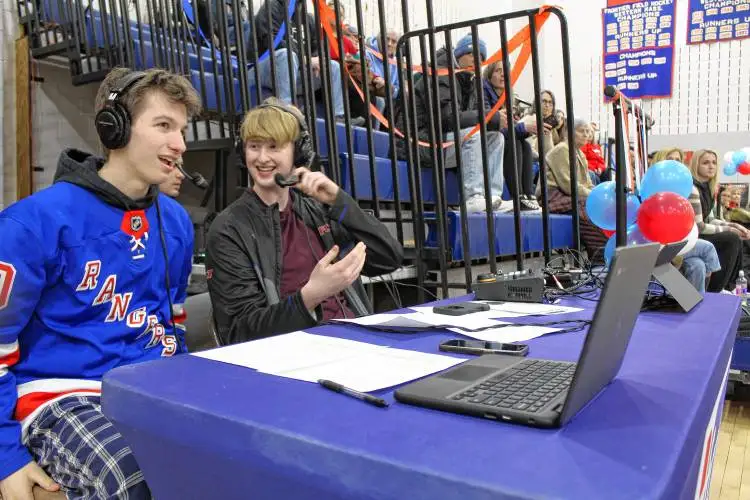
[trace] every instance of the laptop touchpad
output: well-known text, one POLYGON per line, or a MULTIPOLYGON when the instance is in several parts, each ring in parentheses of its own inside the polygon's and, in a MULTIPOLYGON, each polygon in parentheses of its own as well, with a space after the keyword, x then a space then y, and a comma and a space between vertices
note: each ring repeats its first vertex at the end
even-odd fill
POLYGON ((480 379, 494 372, 498 371, 498 367, 488 367, 465 365, 440 375, 439 378, 443 378, 468 382, 480 379))

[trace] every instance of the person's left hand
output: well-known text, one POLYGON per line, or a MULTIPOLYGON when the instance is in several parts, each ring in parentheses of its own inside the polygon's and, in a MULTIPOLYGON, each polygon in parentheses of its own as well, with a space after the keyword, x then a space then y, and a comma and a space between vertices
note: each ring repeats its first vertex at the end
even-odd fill
POLYGON ((737 229, 742 239, 750 239, 750 230, 739 224, 735 223, 730 223, 733 227, 737 229))
POLYGON ((295 186, 296 189, 324 204, 333 205, 339 191, 339 187, 321 172, 313 172, 306 168, 302 167, 294 170, 293 174, 297 175, 300 180, 295 186))

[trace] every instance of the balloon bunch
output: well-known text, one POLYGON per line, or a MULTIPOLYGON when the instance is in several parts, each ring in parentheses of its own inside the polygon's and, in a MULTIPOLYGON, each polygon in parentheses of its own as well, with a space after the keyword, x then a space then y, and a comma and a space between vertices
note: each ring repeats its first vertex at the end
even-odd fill
MULTIPOLYGON (((698 232, 694 220, 694 212, 688 199, 693 187, 692 175, 687 167, 678 161, 666 160, 652 165, 646 172, 641 182, 639 197, 634 194, 627 195, 627 245, 641 244, 651 242, 658 242, 664 245, 670 243, 687 240, 686 246, 681 250, 680 256, 692 249, 698 237, 698 232)), ((604 249, 605 260, 608 266, 613 256, 616 245, 614 232, 616 228, 616 194, 614 180, 598 184, 591 192, 586 201, 586 209, 589 219, 610 237, 604 249)))
POLYGON ((727 152, 724 156, 724 164, 723 171, 725 175, 730 176, 737 174, 747 175, 750 174, 750 147, 747 147, 740 150, 727 152))

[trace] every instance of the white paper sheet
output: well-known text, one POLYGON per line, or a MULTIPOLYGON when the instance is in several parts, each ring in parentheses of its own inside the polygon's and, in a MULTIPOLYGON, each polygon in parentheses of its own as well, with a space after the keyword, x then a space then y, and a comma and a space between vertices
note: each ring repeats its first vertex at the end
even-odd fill
POLYGON ((200 357, 260 370, 273 369, 282 369, 286 370, 300 368, 314 364, 324 363, 351 356, 353 352, 365 350, 377 350, 385 347, 372 344, 343 339, 310 334, 303 332, 295 332, 287 334, 280 335, 254 341, 238 344, 193 354, 200 357))
POLYGON ((264 373, 316 383, 320 379, 328 379, 358 391, 367 392, 394 386, 429 375, 461 363, 463 359, 442 355, 398 349, 345 339, 309 334, 302 331, 192 354, 199 357, 255 369, 264 373))
POLYGON ((476 332, 469 332, 451 327, 449 330, 455 333, 475 339, 487 341, 493 341, 507 343, 527 341, 559 330, 558 328, 543 327, 537 326, 510 326, 506 327, 484 330, 476 332))
POLYGON ((453 316, 433 313, 431 307, 416 307, 414 313, 390 314, 380 314, 350 319, 339 319, 334 321, 353 323, 365 326, 377 326, 393 328, 427 328, 440 325, 457 326, 472 329, 494 326, 501 323, 489 317, 491 311, 486 311, 460 316, 453 316))
POLYGON ((464 359, 441 355, 391 348, 385 348, 378 350, 357 352, 350 357, 293 370, 270 370, 265 372, 271 374, 315 383, 320 379, 330 380, 361 392, 368 392, 395 386, 444 370, 465 361, 464 359))
MULTIPOLYGON (((502 317, 510 317, 505 314, 511 312, 514 316, 535 315, 545 315, 564 314, 581 311, 584 309, 575 307, 546 304, 513 302, 504 302, 498 303, 490 304, 490 310, 496 313, 503 312, 502 317)), ((476 301, 482 303, 488 303, 493 301, 476 301)))

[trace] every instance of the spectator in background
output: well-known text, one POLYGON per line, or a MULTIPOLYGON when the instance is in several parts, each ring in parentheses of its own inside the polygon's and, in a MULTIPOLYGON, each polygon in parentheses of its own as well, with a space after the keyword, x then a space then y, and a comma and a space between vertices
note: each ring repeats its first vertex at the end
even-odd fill
POLYGON ((673 160, 684 164, 684 155, 682 150, 678 148, 667 148, 658 151, 654 154, 653 159, 653 163, 655 163, 666 160, 673 160))
MULTIPOLYGON (((563 140, 561 133, 561 129, 564 125, 564 119, 561 121, 556 113, 556 102, 554 94, 548 90, 541 91, 541 106, 543 122, 548 125, 550 133, 543 136, 544 150, 545 154, 549 153, 553 148, 563 140)), ((538 142, 537 135, 533 134, 527 139, 535 153, 539 154, 538 147, 538 142)), ((533 106, 530 111, 531 112, 537 108, 533 106)))
POLYGON ((734 189, 725 186, 719 189, 718 200, 719 198, 719 205, 717 208, 717 217, 729 222, 734 222, 740 224, 744 227, 750 226, 750 211, 741 207, 741 193, 738 189, 734 189))
MULTIPOLYGON (((385 77, 384 63, 383 58, 392 59, 395 55, 395 50, 400 35, 395 30, 388 30, 386 37, 386 41, 387 45, 385 53, 379 47, 380 36, 367 38, 367 45, 374 51, 380 53, 380 57, 370 51, 366 51, 366 57, 371 71, 374 77, 384 79, 385 77)), ((395 64, 389 63, 389 78, 391 85, 392 96, 395 100, 399 94, 399 89, 398 70, 395 64)))
MULTIPOLYGON (((591 222, 586 211, 585 203, 588 196, 594 187, 588 174, 588 164, 585 156, 579 149, 588 142, 591 133, 589 124, 582 120, 575 120, 575 144, 569 146, 567 141, 563 141, 553 148, 546 156, 547 165, 546 174, 548 189, 548 206, 551 213, 570 214, 576 208, 580 218, 580 228, 581 238, 586 248, 589 258, 601 261, 603 257, 602 250, 608 239, 601 230, 591 222), (569 159, 569 147, 575 147, 577 183, 578 206, 574 208, 572 204, 572 190, 570 174, 571 170, 569 159)), ((541 196, 541 182, 537 187, 537 196, 541 196)))
POLYGON ((159 185, 159 188, 161 192, 172 198, 176 198, 180 195, 181 185, 186 176, 185 176, 183 168, 183 161, 180 157, 175 163, 175 168, 170 171, 168 179, 159 185))
MULTIPOLYGON (((453 114, 453 98, 450 87, 450 76, 438 77, 438 88, 432 92, 436 96, 441 118, 440 126, 444 141, 454 141, 454 122, 458 124, 461 136, 461 150, 457 153, 455 144, 444 149, 445 168, 455 168, 457 164, 456 156, 460 153, 464 201, 468 212, 481 212, 486 210, 483 170, 487 168, 492 210, 511 211, 513 207, 512 203, 502 201, 503 175, 502 161, 504 149, 504 139, 500 129, 500 115, 496 114, 487 126, 487 163, 483 164, 480 133, 476 133, 470 137, 463 139, 478 122, 477 111, 478 97, 474 80, 475 72, 460 72, 455 75, 455 89, 458 106, 458 116, 453 114)), ((451 63, 455 67, 465 68, 473 66, 473 44, 471 35, 467 35, 458 41, 452 54, 445 47, 438 49, 436 56, 436 67, 448 67, 451 63)), ((427 86, 432 78, 422 78, 415 84, 416 124, 420 140, 430 142, 429 108, 434 104, 428 97, 427 86)), ((429 147, 418 146, 420 165, 433 167, 433 151, 438 145, 429 147)), ((406 148, 412 147, 404 139, 397 143, 399 157, 406 160, 406 148)), ((487 57, 486 44, 480 39, 477 44, 482 61, 487 57)))
MULTIPOLYGON (((385 106, 385 101, 384 97, 386 94, 385 81, 381 78, 374 75, 370 69, 367 59, 362 60, 359 54, 357 54, 347 62, 347 70, 349 74, 357 84, 359 90, 353 85, 348 85, 348 95, 350 106, 350 113, 352 118, 360 118, 366 120, 369 104, 375 105, 378 110, 383 113, 385 106), (366 84, 369 89, 369 95, 370 99, 369 103, 365 103, 365 96, 363 88, 366 84)), ((373 118, 373 126, 376 130, 380 128, 380 122, 373 118)))
POLYGON ((601 180, 601 176, 604 174, 606 166, 601 147, 595 140, 594 130, 590 128, 590 133, 587 142, 580 148, 586 158, 588 164, 589 174, 593 185, 597 185, 601 180))
MULTIPOLYGON (((526 140, 529 136, 537 134, 537 126, 536 115, 527 115, 519 119, 513 116, 516 144, 516 162, 514 166, 512 159, 512 149, 508 128, 507 111, 503 106, 499 111, 501 123, 501 128, 506 146, 504 150, 503 166, 504 176, 510 195, 514 196, 517 190, 516 178, 521 180, 521 191, 518 193, 522 210, 533 211, 541 210, 535 198, 534 173, 533 169, 534 155, 530 143, 526 140), (515 176, 513 171, 515 167, 515 176)), ((493 108, 505 91, 505 83, 502 62, 495 62, 486 67, 483 74, 483 84, 486 107, 493 108)), ((550 125, 544 124, 545 129, 544 133, 549 134, 550 125)))
POLYGON ((695 214, 695 222, 699 232, 700 238, 712 242, 719 256, 721 271, 712 274, 709 284, 709 290, 731 290, 743 265, 742 252, 742 239, 750 238, 750 231, 735 223, 725 221, 715 217, 714 210, 716 188, 718 177, 718 155, 713 150, 699 150, 693 156, 689 166, 693 179, 693 188, 689 198, 695 214))
MULTIPOLYGON (((301 79, 299 53, 295 37, 290 37, 291 46, 287 48, 285 36, 276 48, 271 46, 274 36, 279 32, 281 25, 285 23, 287 14, 284 0, 266 0, 261 6, 255 17, 257 47, 253 47, 253 37, 248 37, 248 60, 252 61, 253 52, 260 58, 268 49, 273 49, 276 78, 275 85, 277 97, 284 103, 292 104, 293 100, 288 59, 292 56, 292 71, 294 75, 297 96, 301 96, 304 88, 301 79), (271 11, 271 26, 268 22, 268 11, 269 7, 271 11)), ((340 64, 332 59, 329 66, 331 85, 331 93, 336 121, 343 122, 344 110, 340 64)), ((256 69, 259 73, 263 95, 273 95, 274 84, 271 69, 271 58, 267 57, 259 62, 256 68, 251 68, 248 74, 248 82, 254 82, 256 69)), ((320 42, 317 36, 311 36, 310 43, 312 56, 309 61, 303 61, 313 72, 313 90, 319 90, 323 84, 320 65, 322 60, 319 56, 320 42)), ((314 17, 308 13, 306 21, 306 31, 309 35, 318 33, 314 17)), ((293 24, 302 25, 302 2, 298 2, 294 14, 291 18, 293 24)), ((361 125, 365 121, 360 119, 352 125, 361 125)))

